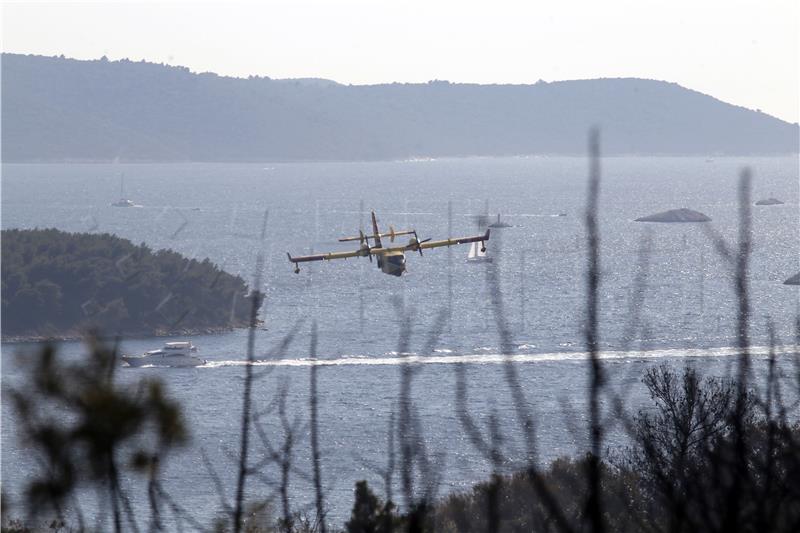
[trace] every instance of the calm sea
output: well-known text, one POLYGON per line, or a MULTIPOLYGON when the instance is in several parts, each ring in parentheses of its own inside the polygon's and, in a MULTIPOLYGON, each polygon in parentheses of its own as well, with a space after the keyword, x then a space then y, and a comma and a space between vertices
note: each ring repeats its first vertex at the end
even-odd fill
MULTIPOLYGON (((332 520, 340 525, 349 513, 354 482, 366 478, 381 493, 389 419, 398 406, 399 377, 406 355, 398 353, 401 316, 410 316, 411 340, 406 350, 417 364, 411 393, 427 451, 439 474, 438 495, 461 489, 487 477, 491 466, 470 445, 455 414, 455 368, 465 368, 471 386, 470 407, 481 425, 494 412, 502 420, 510 458, 523 456, 503 368, 495 317, 499 308, 513 337, 511 349, 531 407, 541 427, 539 449, 541 461, 583 450, 586 375, 582 339, 585 263, 583 218, 588 164, 585 158, 529 157, 360 163, 77 165, 2 165, 2 228, 54 227, 70 231, 108 232, 157 248, 170 248, 195 258, 206 258, 252 281, 258 253, 265 257, 262 289, 268 294, 255 344, 260 367, 267 372, 257 385, 254 399, 261 410, 271 407, 278 392, 287 386, 289 415, 308 420, 309 332, 315 321, 319 329, 318 357, 328 363, 320 369, 322 473, 332 520), (365 258, 305 266, 297 276, 284 255, 349 249, 335 239, 358 232, 374 209, 383 228, 416 229, 421 239, 473 234, 488 201, 488 210, 514 227, 494 230, 488 246, 493 264, 466 264, 467 246, 408 255, 408 275, 398 279, 383 274, 365 258), (433 351, 426 348, 437 315, 450 312, 433 351), (123 172, 126 196, 142 207, 122 209, 108 205, 117 199, 123 172), (300 334, 281 354, 271 349, 295 328, 300 334), (503 298, 492 297, 487 286, 492 275, 498 278, 503 298), (259 238, 266 215, 266 239, 259 238)), ((753 208, 754 241, 750 281, 753 303, 753 345, 766 346, 768 321, 784 343, 791 344, 800 303, 798 289, 781 283, 800 269, 798 158, 718 158, 626 157, 604 159, 600 201, 602 345, 613 390, 625 391, 632 407, 646 399, 638 382, 647 366, 662 362, 696 365, 712 375, 728 373, 735 352, 732 268, 719 256, 702 224, 642 224, 634 218, 681 206, 707 213, 716 232, 733 246, 737 234, 737 176, 746 165, 753 170, 753 200, 777 196, 785 205, 753 208), (636 300, 643 327, 630 328, 636 300), (647 285, 642 291, 635 281, 647 269, 647 285)), ((209 522, 221 506, 204 453, 232 499, 236 465, 229 452, 237 448, 246 331, 193 337, 208 365, 194 369, 121 369, 121 381, 158 375, 183 404, 192 429, 192 443, 168 462, 164 475, 167 489, 202 521, 209 522)), ((2 405, 2 488, 14 504, 37 461, 16 439, 14 415, 7 400, 2 405)), ((302 511, 311 501, 307 425, 301 426, 291 487, 295 508, 302 511)), ((15 354, 35 347, 22 344, 2 344, 2 388, 17 385, 24 367, 15 354)), ((164 339, 123 339, 122 352, 137 353, 160 346, 164 339)), ((278 443, 282 430, 273 410, 262 418, 266 433, 278 443)), ((147 501, 139 479, 128 479, 130 497, 139 506, 147 501)), ((272 497, 275 487, 253 479, 250 497, 272 497)), ((84 350, 80 343, 62 343, 64 357, 78 358, 84 350)), ((83 499, 84 512, 94 514, 99 505, 91 496, 83 499)), ((611 445, 625 441, 618 428, 610 434, 611 445)))

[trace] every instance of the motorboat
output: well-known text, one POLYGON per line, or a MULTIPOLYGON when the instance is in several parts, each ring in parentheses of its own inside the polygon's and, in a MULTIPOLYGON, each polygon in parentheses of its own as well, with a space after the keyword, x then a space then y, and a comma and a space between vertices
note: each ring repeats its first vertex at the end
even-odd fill
POLYGON ((132 367, 139 367, 147 365, 173 367, 193 367, 205 364, 207 361, 196 356, 197 348, 189 341, 182 341, 180 342, 168 342, 160 349, 148 351, 140 356, 123 355, 122 360, 132 367))

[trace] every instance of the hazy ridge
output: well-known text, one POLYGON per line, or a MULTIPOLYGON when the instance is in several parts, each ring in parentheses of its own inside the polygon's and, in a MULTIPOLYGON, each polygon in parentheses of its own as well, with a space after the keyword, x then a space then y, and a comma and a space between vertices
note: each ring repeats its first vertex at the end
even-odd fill
POLYGON ((605 154, 670 154, 709 155, 783 154, 798 152, 798 126, 762 113, 735 106, 672 83, 639 79, 603 79, 515 85, 454 84, 446 82, 349 86, 321 79, 283 80, 255 77, 244 79, 192 73, 187 68, 132 61, 83 61, 52 57, 2 54, 2 157, 5 162, 86 160, 169 161, 358 160, 479 155, 554 154, 583 154, 587 127, 601 126, 605 154))

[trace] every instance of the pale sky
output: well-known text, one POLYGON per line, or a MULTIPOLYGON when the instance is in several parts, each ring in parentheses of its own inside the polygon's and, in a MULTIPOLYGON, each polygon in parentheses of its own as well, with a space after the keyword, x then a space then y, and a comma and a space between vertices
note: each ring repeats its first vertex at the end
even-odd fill
POLYGON ((275 78, 322 77, 343 83, 424 82, 433 79, 482 83, 520 83, 605 77, 638 77, 672 81, 731 103, 762 111, 791 122, 798 122, 800 0, 522 0, 492 0, 481 2, 466 0, 264 0, 257 2, 27 2, 2 3, 2 50, 7 52, 58 55, 82 59, 143 59, 235 76, 262 75, 275 78))

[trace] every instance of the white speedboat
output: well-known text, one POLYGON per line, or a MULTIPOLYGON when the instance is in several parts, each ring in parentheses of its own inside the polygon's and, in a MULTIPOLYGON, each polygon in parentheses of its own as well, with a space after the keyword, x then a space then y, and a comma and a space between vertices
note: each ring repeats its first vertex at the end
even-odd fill
POLYGON ((132 367, 139 367, 147 365, 173 367, 192 367, 202 365, 207 362, 193 354, 198 350, 190 341, 184 341, 182 342, 166 342, 163 348, 146 352, 140 356, 123 355, 122 360, 132 367))

